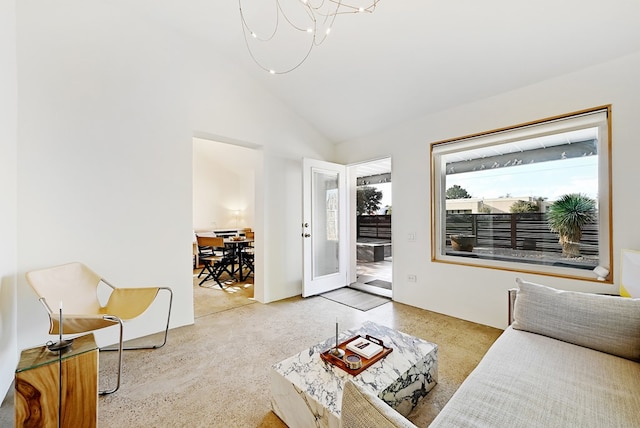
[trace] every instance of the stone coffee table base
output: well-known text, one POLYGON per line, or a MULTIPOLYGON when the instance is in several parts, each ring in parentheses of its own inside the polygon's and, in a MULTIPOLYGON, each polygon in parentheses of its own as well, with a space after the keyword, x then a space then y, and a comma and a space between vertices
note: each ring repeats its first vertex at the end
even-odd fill
POLYGON ((352 378, 353 382, 375 394, 405 417, 417 404, 437 383, 437 345, 372 322, 366 322, 361 328, 342 332, 339 337, 340 342, 359 334, 363 336, 368 334, 382 340, 385 345, 393 348, 393 352, 358 375, 353 376, 321 359, 320 354, 332 346, 336 338, 331 338, 274 365, 270 374, 271 388, 271 402, 273 411, 290 427, 339 427, 343 387, 346 380, 352 378))

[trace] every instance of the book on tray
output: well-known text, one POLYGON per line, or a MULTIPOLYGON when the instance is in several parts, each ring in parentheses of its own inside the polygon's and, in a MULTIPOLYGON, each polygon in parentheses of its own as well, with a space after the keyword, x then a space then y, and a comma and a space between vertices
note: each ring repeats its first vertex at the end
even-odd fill
POLYGON ((347 349, 365 358, 369 359, 383 351, 383 347, 371 341, 361 337, 360 337, 346 344, 347 349))

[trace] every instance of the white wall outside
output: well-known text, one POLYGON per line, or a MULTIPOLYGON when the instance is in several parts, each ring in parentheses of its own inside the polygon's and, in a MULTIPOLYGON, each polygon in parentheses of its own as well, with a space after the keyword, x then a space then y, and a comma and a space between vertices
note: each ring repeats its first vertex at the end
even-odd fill
MULTIPOLYGON (((640 232, 636 218, 640 208, 640 200, 633 192, 640 148, 637 144, 640 88, 637 78, 640 67, 640 53, 613 61, 464 106, 421 117, 380 133, 338 145, 338 159, 345 163, 352 163, 391 153, 394 161, 393 190, 394 270, 394 300, 430 310, 497 327, 505 327, 507 321, 506 290, 514 286, 518 273, 490 269, 430 262, 430 182, 429 143, 508 126, 612 103, 613 118, 612 155, 613 168, 614 280, 618 285, 620 248, 640 248, 640 232), (417 274, 417 283, 406 282, 409 274, 417 274), (408 242, 409 233, 416 233, 416 242, 408 242)), ((593 282, 520 274, 530 280, 565 289, 617 293, 617 287, 593 282)))

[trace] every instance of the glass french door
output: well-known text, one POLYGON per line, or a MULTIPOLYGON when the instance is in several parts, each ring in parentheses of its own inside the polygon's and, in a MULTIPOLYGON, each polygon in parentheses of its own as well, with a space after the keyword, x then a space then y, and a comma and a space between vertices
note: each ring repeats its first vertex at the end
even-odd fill
POLYGON ((303 297, 315 295, 347 285, 348 248, 347 223, 346 166, 337 164, 305 158, 303 162, 303 217, 302 230, 304 266, 303 275, 303 297))

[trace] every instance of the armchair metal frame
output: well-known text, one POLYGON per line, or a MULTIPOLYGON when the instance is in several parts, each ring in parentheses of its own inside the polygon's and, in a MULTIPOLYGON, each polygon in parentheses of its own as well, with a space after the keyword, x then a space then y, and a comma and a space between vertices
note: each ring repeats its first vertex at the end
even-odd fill
POLYGON ((50 322, 49 334, 71 334, 86 333, 117 325, 119 326, 119 340, 116 348, 101 348, 100 351, 118 351, 118 363, 116 384, 113 388, 99 391, 100 395, 112 394, 120 388, 122 368, 123 351, 128 350, 157 349, 163 347, 167 341, 173 298, 172 288, 163 287, 118 288, 81 263, 70 263, 68 264, 26 273, 27 280, 38 296, 41 303, 48 313, 50 322), (146 311, 155 300, 157 295, 162 290, 169 293, 167 319, 162 343, 140 346, 124 347, 124 322, 136 318, 146 311), (67 301, 68 313, 63 314, 62 332, 60 332, 60 315, 51 309, 48 301, 67 301), (98 300, 97 289, 101 282, 111 288, 108 302, 103 307, 98 300))
MULTIPOLYGON (((119 324, 120 329, 118 347, 116 348, 100 348, 100 351, 118 351, 118 370, 116 387, 111 390, 100 391, 101 395, 111 394, 119 389, 121 380, 122 364, 122 351, 137 350, 158 349, 163 347, 167 342, 171 311, 172 307, 173 293, 172 289, 168 287, 156 287, 159 291, 163 290, 169 292, 169 301, 166 325, 162 342, 158 344, 139 346, 132 346, 124 347, 123 338, 123 320, 115 316, 109 315, 105 316, 113 320, 119 324)), ((102 277, 102 281, 113 290, 118 289, 102 277)))

